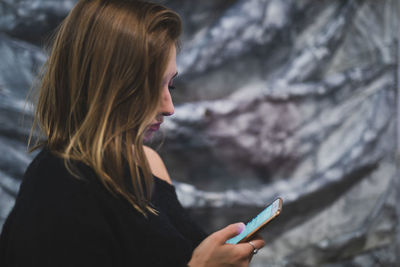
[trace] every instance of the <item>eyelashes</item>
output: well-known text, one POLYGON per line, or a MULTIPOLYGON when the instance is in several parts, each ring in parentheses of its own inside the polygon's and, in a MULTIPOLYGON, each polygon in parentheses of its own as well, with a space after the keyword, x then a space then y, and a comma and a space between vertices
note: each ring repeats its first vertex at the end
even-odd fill
POLYGON ((168 88, 171 92, 171 90, 176 90, 174 89, 176 88, 173 84, 174 77, 175 79, 178 74, 178 72, 176 72, 174 76, 170 79, 168 84, 168 88))

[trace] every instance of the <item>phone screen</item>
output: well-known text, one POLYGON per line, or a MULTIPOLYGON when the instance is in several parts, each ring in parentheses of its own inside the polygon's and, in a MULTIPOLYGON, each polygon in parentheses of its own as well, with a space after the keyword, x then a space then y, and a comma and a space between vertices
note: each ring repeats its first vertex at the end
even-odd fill
POLYGON ((273 203, 269 205, 260 213, 253 219, 247 223, 243 231, 238 235, 226 241, 226 243, 233 244, 237 244, 237 243, 246 241, 250 239, 270 221, 277 216, 280 212, 282 208, 282 199, 278 197, 273 203))

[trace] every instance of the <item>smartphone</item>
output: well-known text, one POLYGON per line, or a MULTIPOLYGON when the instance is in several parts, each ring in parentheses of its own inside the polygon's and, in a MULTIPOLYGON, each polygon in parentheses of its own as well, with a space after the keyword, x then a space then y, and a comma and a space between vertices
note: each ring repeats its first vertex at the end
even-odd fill
POLYGON ((231 244, 236 244, 241 242, 245 242, 252 239, 256 233, 263 229, 268 222, 275 218, 280 214, 282 207, 283 202, 281 198, 277 198, 260 213, 254 218, 249 222, 246 225, 244 229, 241 233, 225 242, 231 244))

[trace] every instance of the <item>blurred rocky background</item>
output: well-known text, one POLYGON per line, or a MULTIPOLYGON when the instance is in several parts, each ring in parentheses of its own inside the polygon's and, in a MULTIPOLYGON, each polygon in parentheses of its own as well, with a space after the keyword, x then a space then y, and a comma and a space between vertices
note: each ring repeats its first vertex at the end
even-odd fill
MULTIPOLYGON (((283 213, 262 232, 268 245, 253 259, 251 266, 400 266, 400 235, 398 230, 400 219, 400 186, 396 162, 397 140, 398 77, 400 4, 398 0, 313 0, 214 0, 194 1, 172 0, 160 1, 180 13, 185 23, 182 49, 178 57, 179 76, 176 80, 177 89, 173 92, 176 105, 175 115, 165 121, 164 130, 151 144, 163 157, 174 181, 180 200, 209 233, 233 222, 249 220, 277 196, 283 197, 283 213)), ((26 96, 38 70, 47 57, 42 48, 47 38, 76 2, 71 0, 0 0, 0 226, 12 207, 24 171, 33 156, 26 154, 26 143, 32 111, 31 105, 25 103, 26 96)))

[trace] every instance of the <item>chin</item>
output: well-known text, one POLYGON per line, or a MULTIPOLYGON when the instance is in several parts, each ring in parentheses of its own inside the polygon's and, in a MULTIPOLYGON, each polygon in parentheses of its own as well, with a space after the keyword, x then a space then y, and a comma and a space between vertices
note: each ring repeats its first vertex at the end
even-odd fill
POLYGON ((152 132, 147 132, 144 137, 143 140, 145 142, 150 141, 154 135, 154 133, 152 132))

